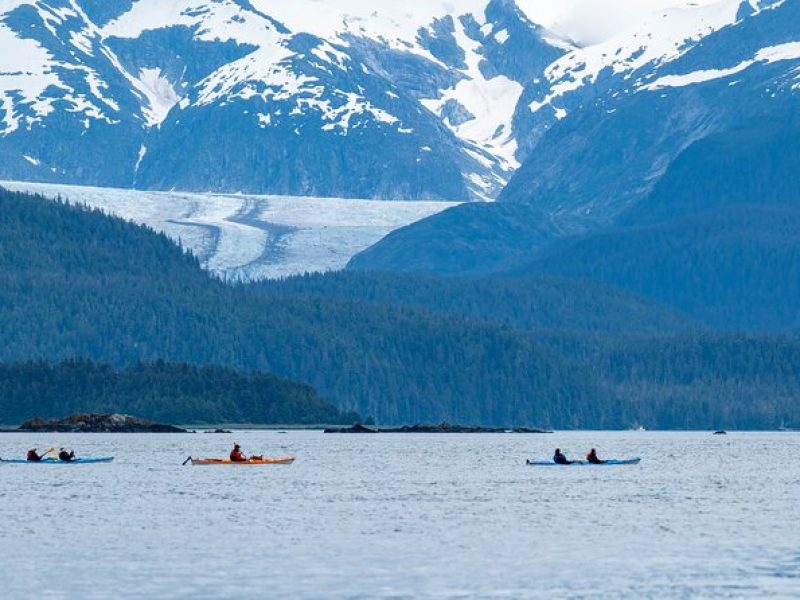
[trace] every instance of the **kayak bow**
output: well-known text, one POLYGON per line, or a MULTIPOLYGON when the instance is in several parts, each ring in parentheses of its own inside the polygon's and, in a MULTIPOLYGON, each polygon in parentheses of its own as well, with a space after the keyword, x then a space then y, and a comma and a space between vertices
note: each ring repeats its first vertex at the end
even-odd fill
POLYGON ((0 463, 17 464, 58 464, 62 465, 79 464, 109 463, 114 460, 114 457, 102 457, 100 458, 80 458, 69 461, 65 461, 50 458, 39 461, 30 461, 22 459, 0 459, 0 463))
POLYGON ((527 460, 526 464, 530 466, 557 467, 584 466, 599 467, 608 466, 635 465, 641 462, 641 458, 631 458, 633 459, 615 460, 609 460, 599 464, 595 463, 590 463, 584 460, 576 461, 571 464, 566 465, 558 464, 552 461, 535 461, 527 460))
POLYGON ((252 459, 245 462, 235 462, 228 459, 190 459, 192 465, 241 465, 245 466, 249 465, 253 466, 260 465, 278 465, 291 464, 295 461, 295 457, 284 457, 280 458, 252 459))

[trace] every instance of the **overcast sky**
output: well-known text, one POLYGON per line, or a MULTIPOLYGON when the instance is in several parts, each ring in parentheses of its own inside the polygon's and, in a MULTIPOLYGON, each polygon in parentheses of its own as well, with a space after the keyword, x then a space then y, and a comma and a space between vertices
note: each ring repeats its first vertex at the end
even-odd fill
POLYGON ((584 45, 600 42, 613 36, 653 13, 664 8, 697 4, 711 4, 717 0, 528 0, 517 0, 518 4, 537 22, 584 45))

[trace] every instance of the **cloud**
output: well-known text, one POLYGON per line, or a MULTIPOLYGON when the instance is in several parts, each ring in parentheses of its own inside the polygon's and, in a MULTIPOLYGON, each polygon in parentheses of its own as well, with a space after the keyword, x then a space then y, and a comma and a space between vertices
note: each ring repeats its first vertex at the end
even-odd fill
POLYGON ((635 25, 653 13, 668 8, 713 3, 718 0, 516 0, 532 20, 581 45, 590 45, 602 42, 635 25))

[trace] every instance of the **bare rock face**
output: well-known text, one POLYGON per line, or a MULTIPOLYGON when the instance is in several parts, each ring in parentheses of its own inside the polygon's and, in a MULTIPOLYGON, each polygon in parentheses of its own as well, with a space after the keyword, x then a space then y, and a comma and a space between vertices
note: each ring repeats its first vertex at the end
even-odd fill
POLYGON ((38 417, 25 422, 19 427, 19 431, 42 432, 93 433, 186 433, 183 429, 169 425, 158 424, 147 420, 120 414, 75 414, 63 419, 45 420, 38 417))

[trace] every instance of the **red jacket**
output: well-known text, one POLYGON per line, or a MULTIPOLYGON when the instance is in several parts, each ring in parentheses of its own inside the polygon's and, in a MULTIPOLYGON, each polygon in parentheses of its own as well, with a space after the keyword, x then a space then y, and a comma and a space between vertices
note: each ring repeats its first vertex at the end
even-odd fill
POLYGON ((233 462, 246 462, 247 459, 240 450, 233 450, 230 454, 230 460, 233 462))

